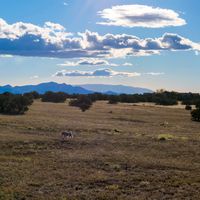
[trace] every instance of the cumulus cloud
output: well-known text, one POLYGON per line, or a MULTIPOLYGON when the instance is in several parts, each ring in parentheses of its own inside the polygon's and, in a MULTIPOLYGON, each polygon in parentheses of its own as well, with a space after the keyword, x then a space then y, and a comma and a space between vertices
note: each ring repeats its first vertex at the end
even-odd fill
POLYGON ((106 21, 100 22, 97 24, 113 26, 132 27, 137 27, 154 28, 158 28, 172 26, 181 26, 186 24, 186 21, 180 17, 178 13, 172 10, 168 9, 164 9, 157 7, 153 7, 145 5, 139 5, 135 4, 137 5, 122 5, 114 6, 111 8, 105 9, 102 11, 98 12, 98 16, 99 15, 106 21))
MULTIPOLYGON (((121 65, 114 63, 112 63, 107 60, 95 58, 83 58, 85 59, 81 59, 77 61, 67 61, 63 63, 57 65, 63 67, 69 67, 80 66, 84 65, 85 66, 109 66, 114 67, 119 66, 121 65)), ((133 66, 133 64, 131 63, 125 62, 127 63, 123 63, 121 66, 133 66)))
POLYGON ((62 64, 58 64, 58 66, 68 67, 85 65, 90 66, 118 66, 117 64, 108 62, 109 61, 101 59, 93 58, 88 58, 86 59, 82 59, 78 61, 74 62, 72 62, 68 61, 62 64))
MULTIPOLYGON (((59 51, 59 54, 63 55, 65 50, 66 51, 71 49, 76 52, 76 49, 81 49, 80 43, 79 39, 74 38, 72 39, 69 37, 73 35, 65 31, 65 28, 61 25, 49 22, 46 22, 43 27, 38 26, 28 23, 18 22, 13 24, 9 24, 1 18, 0 21, 0 54, 20 55, 25 56, 33 56, 54 57, 59 51)), ((76 54, 81 54, 80 50, 76 54)))
POLYGON ((50 22, 46 22, 43 26, 39 26, 28 23, 18 22, 13 24, 9 24, 4 20, 0 18, 0 55, 10 54, 9 55, 31 56, 46 57, 69 58, 97 58, 102 59, 131 56, 144 56, 148 55, 159 54, 163 51, 184 51, 189 50, 200 51, 200 44, 192 41, 177 34, 167 33, 158 38, 139 38, 133 35, 121 34, 116 35, 112 34, 101 35, 98 33, 86 30, 84 33, 80 33, 73 35, 69 32, 67 32, 63 26, 50 22))
POLYGON ((82 36, 83 40, 82 42, 85 48, 86 49, 91 50, 95 50, 104 51, 104 53, 109 50, 109 53, 114 55, 121 54, 124 56, 131 55, 146 55, 157 54, 161 51, 168 50, 168 51, 173 50, 196 50, 200 51, 200 44, 192 42, 192 41, 177 34, 169 33, 165 33, 162 37, 158 38, 150 38, 142 39, 132 35, 123 34, 119 35, 107 34, 102 36, 97 33, 88 31, 84 32, 86 33, 79 34, 82 36))
POLYGON ((109 69, 98 69, 94 71, 78 71, 80 70, 72 71, 68 71, 64 70, 57 72, 56 73, 54 76, 61 77, 65 76, 70 77, 114 77, 118 76, 123 77, 134 77, 139 76, 142 74, 135 72, 120 72, 109 69))
POLYGON ((55 31, 61 31, 62 32, 66 30, 62 25, 50 22, 46 22, 44 26, 45 28, 55 31))

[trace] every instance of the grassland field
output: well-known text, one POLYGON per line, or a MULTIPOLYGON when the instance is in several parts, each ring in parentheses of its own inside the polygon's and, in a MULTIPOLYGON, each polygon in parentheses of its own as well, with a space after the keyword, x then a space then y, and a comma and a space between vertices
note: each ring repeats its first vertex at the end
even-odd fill
POLYGON ((169 108, 146 105, 121 104, 111 105, 104 101, 95 103, 89 111, 83 113, 78 108, 70 107, 65 103, 57 104, 35 101, 25 115, 17 116, 0 115, 0 200, 97 200, 196 200, 200 200, 200 123, 191 121, 190 112, 180 107, 169 108), (60 133, 64 130, 74 130, 75 138, 62 142, 60 133))

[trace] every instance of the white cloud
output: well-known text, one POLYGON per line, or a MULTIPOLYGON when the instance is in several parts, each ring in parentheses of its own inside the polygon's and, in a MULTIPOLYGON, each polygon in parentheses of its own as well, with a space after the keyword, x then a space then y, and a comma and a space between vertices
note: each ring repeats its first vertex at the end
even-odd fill
POLYGON ((80 70, 73 71, 69 71, 63 70, 58 72, 57 71, 55 75, 52 76, 64 77, 62 76, 73 77, 114 77, 118 76, 125 77, 134 77, 139 76, 142 74, 135 72, 120 72, 109 69, 98 69, 94 71, 78 71, 80 70))
POLYGON ((156 76, 165 75, 165 73, 161 72, 149 72, 144 74, 149 75, 156 76))
POLYGON ((38 39, 43 40, 41 39, 46 40, 46 42, 59 44, 60 41, 61 43, 63 39, 72 34, 67 32, 66 32, 64 27, 62 25, 50 22, 46 22, 43 27, 42 27, 28 23, 19 22, 12 24, 7 24, 6 20, 0 19, 0 38, 3 39, 9 39, 13 41, 14 41, 21 38, 25 36, 31 36, 34 38, 33 36, 38 36, 38 39))
POLYGON ((120 64, 112 63, 108 61, 103 59, 93 58, 84 58, 86 59, 82 59, 77 61, 67 61, 63 63, 57 65, 63 67, 71 67, 84 65, 87 66, 108 66, 112 67, 123 66, 133 66, 133 64, 131 63, 126 62, 121 65, 120 64))
POLYGON ((2 54, 1 56, 0 54, 0 58, 12 58, 14 56, 6 54, 2 54))
POLYGON ((37 75, 33 75, 35 76, 30 77, 30 79, 38 79, 40 77, 37 75))
POLYGON ((58 66, 67 67, 79 66, 83 65, 92 66, 118 66, 117 64, 111 63, 110 63, 106 60, 94 58, 85 58, 87 59, 82 59, 78 61, 74 62, 72 62, 68 61, 62 64, 58 64, 58 66))
POLYGON ((44 27, 48 29, 49 28, 51 30, 64 32, 65 30, 65 29, 62 25, 50 22, 46 22, 44 26, 44 27))
POLYGON ((157 7, 153 7, 145 5, 139 5, 135 4, 131 5, 122 5, 114 6, 111 8, 105 9, 97 13, 106 21, 100 22, 97 24, 113 26, 132 27, 137 27, 154 28, 158 28, 172 26, 181 26, 186 24, 186 21, 180 17, 178 13, 172 10, 168 9, 164 9, 157 7))
POLYGON ((29 56, 65 58, 93 58, 104 59, 121 57, 132 56, 144 56, 156 54, 159 54, 163 51, 185 51, 187 50, 200 51, 200 44, 192 41, 177 34, 167 33, 158 38, 139 38, 133 35, 121 34, 116 35, 112 34, 101 35, 98 33, 87 31, 73 35, 69 32, 67 32, 63 26, 50 22, 45 23, 44 26, 39 26, 28 23, 18 22, 13 24, 9 24, 1 18, 0 21, 0 55, 10 54, 9 55, 29 56))
POLYGON ((132 65, 134 64, 130 63, 127 62, 122 65, 124 66, 134 66, 132 65))
POLYGON ((87 31, 81 34, 83 40, 82 42, 85 49, 92 50, 98 50, 105 54, 107 50, 112 57, 126 56, 128 55, 131 56, 142 56, 147 55, 158 54, 162 51, 172 51, 177 50, 181 51, 190 50, 196 50, 200 51, 200 44, 192 42, 192 41, 179 35, 171 33, 165 33, 162 37, 158 38, 150 38, 142 39, 132 35, 123 34, 119 35, 107 34, 102 36, 94 32, 87 31))

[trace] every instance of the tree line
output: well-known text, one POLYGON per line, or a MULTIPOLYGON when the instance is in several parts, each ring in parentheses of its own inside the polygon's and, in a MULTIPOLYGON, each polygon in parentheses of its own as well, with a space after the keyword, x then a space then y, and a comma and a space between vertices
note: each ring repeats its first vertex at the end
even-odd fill
POLYGON ((183 93, 163 91, 159 91, 154 93, 138 94, 129 94, 111 95, 99 93, 95 93, 86 95, 74 94, 69 94, 62 92, 47 92, 44 94, 39 94, 33 90, 33 92, 22 94, 24 95, 16 95, 9 93, 5 93, 0 95, 0 113, 5 114, 23 114, 27 111, 29 106, 32 104, 34 99, 38 99, 40 98, 42 102, 63 103, 70 98, 69 105, 80 108, 83 112, 89 109, 95 101, 108 101, 109 104, 126 103, 132 103, 149 102, 154 103, 157 105, 162 105, 166 106, 171 105, 177 105, 179 101, 184 105, 186 105, 186 110, 192 110, 192 105, 196 105, 196 109, 191 112, 192 116, 192 119, 196 121, 200 121, 200 94, 196 93, 183 93))
POLYGON ((149 102, 154 103, 157 105, 162 105, 166 106, 173 105, 177 105, 179 101, 184 105, 186 110, 192 110, 192 106, 190 105, 196 105, 196 109, 191 112, 192 118, 195 121, 200 121, 200 94, 196 93, 183 93, 173 92, 163 91, 159 91, 154 93, 138 94, 131 94, 109 95, 100 93, 96 93, 85 95, 76 95, 78 94, 70 95, 65 93, 59 92, 58 93, 48 92, 41 96, 43 102, 51 102, 58 103, 65 102, 67 98, 68 99, 71 99, 69 103, 70 106, 78 107, 79 108, 84 112, 89 109, 95 101, 108 101, 109 104, 126 103, 132 103, 149 102))
POLYGON ((92 101, 100 101, 105 100, 103 101, 108 101, 111 103, 133 103, 146 102, 150 102, 154 103, 158 105, 177 105, 179 101, 181 101, 183 105, 195 105, 199 103, 200 101, 200 94, 192 93, 183 93, 171 92, 163 91, 165 92, 160 92, 141 94, 126 94, 114 95, 110 95, 99 93, 95 93, 86 95, 82 95, 76 94, 71 95, 61 92, 55 93, 51 92, 47 92, 41 96, 43 102, 51 102, 58 103, 66 101, 67 98, 72 99, 76 99, 82 96, 88 97, 92 101))

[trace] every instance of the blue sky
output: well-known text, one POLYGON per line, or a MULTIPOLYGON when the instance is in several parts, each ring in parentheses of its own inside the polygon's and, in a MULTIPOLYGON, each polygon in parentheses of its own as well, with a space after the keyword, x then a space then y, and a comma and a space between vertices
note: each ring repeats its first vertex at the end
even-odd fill
POLYGON ((14 85, 33 84, 50 81, 63 82, 71 84, 99 83, 116 84, 120 84, 143 87, 154 89, 164 88, 170 90, 200 92, 200 82, 199 78, 200 70, 200 30, 198 27, 200 23, 200 18, 198 13, 200 8, 200 1, 196 0, 118 0, 31 0, 1 0, 0 17, 0 85, 10 84, 14 85))

